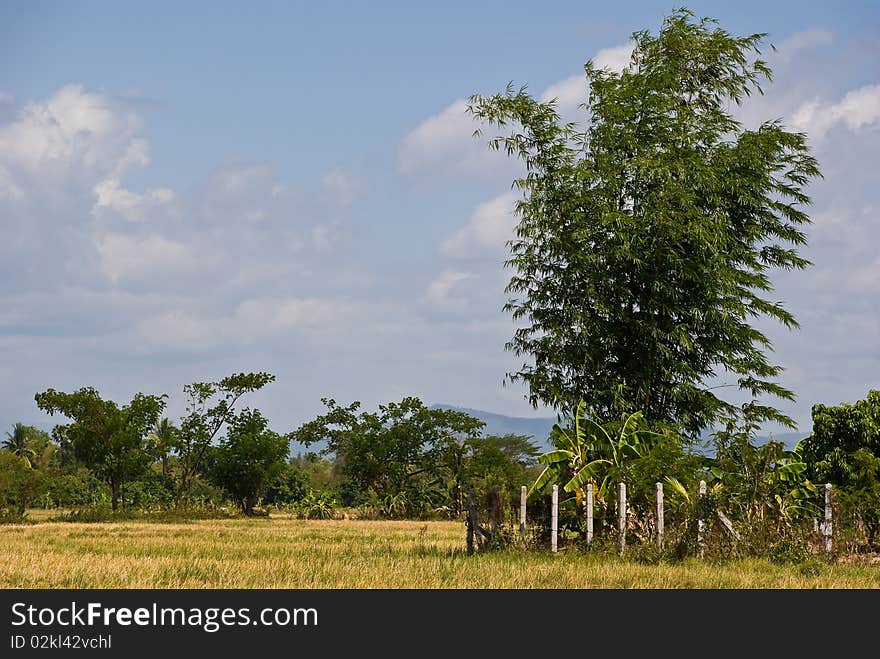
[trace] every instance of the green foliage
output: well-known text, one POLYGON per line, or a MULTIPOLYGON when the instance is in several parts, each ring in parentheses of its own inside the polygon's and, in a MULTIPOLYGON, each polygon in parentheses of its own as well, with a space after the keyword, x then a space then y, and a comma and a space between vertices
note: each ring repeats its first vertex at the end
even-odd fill
POLYGON ((339 407, 334 399, 321 399, 329 411, 302 425, 291 437, 306 446, 325 442, 322 454, 334 456, 340 472, 348 482, 351 500, 346 505, 370 501, 394 511, 395 516, 406 514, 419 514, 427 508, 435 507, 443 497, 444 481, 440 474, 441 465, 448 469, 454 488, 460 490, 462 474, 455 457, 463 454, 465 441, 477 436, 484 424, 478 419, 454 410, 426 408, 418 398, 408 397, 399 402, 380 405, 378 412, 364 412, 356 414, 361 404, 357 401, 346 407, 339 407))
POLYGON ((849 487, 857 477, 854 459, 857 452, 863 449, 880 458, 880 390, 870 390, 865 399, 851 404, 844 403, 837 406, 817 404, 812 407, 813 433, 800 443, 800 449, 810 467, 810 472, 818 482, 830 482, 836 486, 849 487))
MULTIPOLYGON (((637 31, 630 66, 620 74, 586 63, 585 83, 590 89, 585 128, 562 123, 553 101, 539 103, 522 88, 487 97, 473 95, 468 109, 480 123, 511 131, 490 141, 490 145, 524 161, 527 174, 513 183, 525 194, 516 207, 519 220, 508 264, 514 271, 507 289, 513 296, 505 308, 525 325, 516 331, 506 348, 531 359, 509 378, 527 383, 530 401, 566 410, 585 397, 600 418, 616 419, 640 409, 649 423, 674 422, 694 436, 723 416, 741 413, 702 382, 724 372, 736 378, 735 386, 756 399, 767 394, 790 400, 793 394, 772 380, 782 369, 766 360, 771 341, 750 322, 761 315, 795 328, 796 320, 780 303, 770 300, 770 269, 802 269, 810 264, 795 251, 807 242, 802 227, 810 221, 803 208, 810 203, 804 187, 820 173, 803 134, 786 131, 777 120, 748 131, 732 118, 729 107, 761 89, 772 73, 759 56, 763 33, 735 38, 707 19, 697 20, 685 9, 666 17, 658 35, 637 31)), ((751 413, 789 425, 794 422, 775 408, 753 402, 751 413)))
MULTIPOLYGON (((656 483, 664 481, 678 483, 680 479, 690 479, 697 470, 699 457, 689 451, 687 441, 670 426, 661 425, 652 430, 641 413, 631 413, 620 420, 600 423, 589 415, 585 402, 581 401, 563 423, 555 423, 551 437, 556 448, 539 457, 540 462, 547 465, 531 487, 529 496, 533 500, 553 483, 560 485, 560 527, 577 536, 583 535, 587 485, 593 483, 594 529, 596 533, 608 531, 616 526, 617 485, 626 482, 627 488, 630 533, 643 542, 652 538, 653 503, 656 483)), ((676 518, 676 508, 673 501, 667 516, 670 527, 676 518)))
POLYGON ((540 450, 527 436, 511 434, 500 436, 489 436, 472 439, 468 443, 470 451, 466 465, 467 480, 472 485, 479 496, 485 497, 488 492, 495 491, 501 498, 501 509, 506 509, 512 504, 518 504, 520 487, 537 477, 537 460, 540 450))
POLYGON ((14 424, 12 432, 6 432, 7 438, 3 443, 2 447, 27 461, 28 466, 32 466, 32 462, 36 460, 37 454, 29 445, 29 437, 31 428, 21 423, 14 424))
POLYGON ((289 438, 269 429, 267 420, 259 411, 246 409, 231 419, 225 436, 212 452, 211 475, 215 482, 229 493, 244 514, 252 515, 256 504, 265 492, 267 487, 284 473, 289 452, 289 438))
POLYGON ((320 493, 313 491, 309 491, 294 507, 295 515, 301 519, 333 519, 337 503, 335 499, 328 493, 320 493))
POLYGON ((275 505, 284 505, 298 502, 303 499, 309 490, 309 482, 307 474, 293 463, 287 463, 276 479, 267 485, 264 499, 265 503, 275 505))
POLYGON ((818 483, 830 482, 838 489, 840 502, 856 525, 864 526, 867 546, 876 547, 880 528, 880 390, 870 390, 865 398, 854 403, 835 406, 817 404, 812 407, 813 433, 798 445, 807 465, 809 475, 818 483))
POLYGON ((108 483, 111 489, 111 502, 113 509, 117 509, 125 482, 143 474, 151 458, 145 439, 148 430, 155 425, 165 405, 165 395, 159 396, 136 394, 130 403, 121 407, 112 401, 102 399, 95 389, 89 387, 80 389, 73 393, 58 392, 51 388, 34 396, 38 407, 52 415, 59 413, 74 421, 57 431, 72 447, 77 459, 92 470, 95 475, 108 483))
POLYGON ((234 409, 236 404, 244 395, 261 389, 275 379, 274 375, 264 372, 232 374, 216 382, 197 382, 183 386, 187 399, 186 412, 173 439, 173 448, 177 456, 176 493, 176 506, 185 508, 188 504, 193 481, 197 478, 204 459, 212 442, 223 427, 236 421, 234 409))
POLYGON ((147 437, 148 449, 153 457, 161 461, 163 481, 167 481, 169 477, 168 462, 169 453, 178 445, 178 430, 168 418, 162 418, 153 428, 147 437))
POLYGON ((123 496, 125 507, 138 510, 151 511, 163 510, 169 508, 173 503, 173 492, 161 477, 151 474, 142 477, 127 484, 124 491, 123 496))
POLYGON ((786 450, 781 442, 770 441, 756 447, 746 433, 718 432, 715 436, 715 456, 710 465, 707 481, 718 488, 717 496, 723 503, 728 514, 746 523, 763 520, 769 523, 791 525, 804 520, 810 520, 819 513, 816 503, 820 490, 807 476, 807 466, 799 452, 786 450))
POLYGON ((308 489, 324 492, 337 492, 343 484, 343 477, 337 468, 334 460, 320 455, 312 450, 304 453, 293 456, 290 461, 291 466, 300 471, 308 489))
POLYGON ((630 489, 640 484, 645 491, 652 491, 655 483, 674 474, 678 463, 685 462, 684 443, 682 438, 669 428, 664 427, 661 431, 652 431, 641 412, 632 413, 619 421, 600 423, 589 417, 585 402, 581 401, 567 420, 567 425, 555 424, 551 436, 556 449, 537 458, 547 466, 532 486, 531 492, 543 491, 550 483, 559 483, 563 493, 575 495, 578 503, 582 503, 587 483, 595 483, 595 501, 603 501, 612 496, 617 483, 625 481, 630 489))
POLYGON ((63 508, 73 508, 87 506, 110 506, 110 493, 107 484, 96 478, 85 468, 74 473, 51 473, 47 479, 47 498, 43 501, 44 507, 63 508))
POLYGON ((0 449, 0 517, 8 521, 19 519, 25 514, 25 509, 30 502, 39 498, 45 488, 45 483, 42 473, 34 469, 26 457, 18 455, 7 449, 0 449))

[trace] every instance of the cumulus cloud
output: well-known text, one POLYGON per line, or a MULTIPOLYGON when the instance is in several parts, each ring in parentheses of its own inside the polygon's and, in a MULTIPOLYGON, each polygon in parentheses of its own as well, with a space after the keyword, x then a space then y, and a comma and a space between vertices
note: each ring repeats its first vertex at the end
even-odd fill
MULTIPOLYGON (((552 100, 556 101, 558 111, 565 117, 574 116, 579 106, 588 100, 589 88, 585 75, 581 73, 566 78, 548 86, 540 96, 540 100, 547 102, 552 100)), ((594 66, 601 69, 605 68, 618 73, 628 67, 635 45, 631 42, 626 44, 599 50, 592 59, 594 66)))
POLYGON ((111 333, 121 345, 128 341, 140 353, 208 354, 225 346, 262 339, 275 340, 285 333, 325 327, 339 319, 340 304, 320 292, 333 289, 338 276, 331 257, 345 211, 363 185, 340 168, 330 170, 312 190, 280 180, 267 163, 226 164, 213 169, 192 190, 181 194, 170 185, 135 191, 124 180, 130 168, 150 166, 149 145, 141 136, 142 121, 136 114, 108 97, 70 84, 48 97, 17 108, 4 123, 0 118, 0 210, 10 237, 0 245, 0 299, 16 312, 0 315, 0 332, 27 332, 85 338, 90 332, 111 333))
POLYGON ((45 100, 29 103, 20 110, 15 120, 0 127, 0 162, 23 183, 46 185, 88 181, 99 181, 109 177, 120 177, 129 167, 146 165, 149 161, 149 147, 137 134, 141 127, 141 120, 136 114, 114 106, 111 100, 104 96, 85 92, 80 85, 67 85, 45 100))
POLYGON ((112 212, 117 213, 128 221, 138 222, 144 220, 157 208, 171 203, 176 199, 173 191, 167 188, 150 189, 141 194, 122 188, 119 179, 109 178, 100 182, 94 187, 95 199, 93 210, 93 215, 99 215, 105 212, 112 212))
POLYGON ((477 125, 472 116, 466 112, 467 100, 457 99, 440 112, 427 118, 403 138, 398 150, 398 171, 405 175, 413 175, 426 172, 451 171, 457 174, 484 178, 500 172, 505 174, 513 171, 509 160, 503 155, 487 148, 485 142, 474 138, 474 131, 477 125))
POLYGON ((506 252, 506 242, 514 237, 516 222, 514 210, 519 194, 514 191, 509 191, 477 206, 466 225, 443 242, 440 247, 441 255, 456 259, 477 258, 486 256, 496 257, 506 252))
MULTIPOLYGON (((401 174, 412 175, 422 171, 447 170, 460 174, 483 177, 500 175, 507 176, 516 171, 516 165, 504 155, 488 149, 484 141, 474 139, 473 134, 477 124, 466 111, 467 101, 461 98, 454 101, 440 112, 425 119, 404 137, 398 149, 398 168, 401 174)), ((548 86, 538 97, 543 101, 556 100, 559 112, 567 118, 575 114, 578 106, 587 100, 588 92, 585 76, 581 73, 563 79, 548 86)), ((629 43, 619 46, 602 49, 592 58, 597 67, 620 71, 628 65, 634 44, 629 43)))
POLYGON ((581 73, 569 77, 552 84, 544 90, 540 97, 541 102, 555 101, 558 112, 564 115, 569 115, 574 113, 580 105, 585 103, 588 98, 589 88, 585 75, 581 73))
POLYGON ((631 42, 615 47, 611 47, 599 50, 596 55, 592 58, 594 65, 598 68, 607 68, 616 72, 621 72, 629 65, 634 48, 634 44, 631 42))
POLYGON ((835 125, 841 123, 853 132, 876 124, 880 116, 880 84, 871 84, 849 92, 835 104, 816 99, 803 103, 793 114, 791 124, 794 129, 805 132, 816 141, 822 140, 835 125))

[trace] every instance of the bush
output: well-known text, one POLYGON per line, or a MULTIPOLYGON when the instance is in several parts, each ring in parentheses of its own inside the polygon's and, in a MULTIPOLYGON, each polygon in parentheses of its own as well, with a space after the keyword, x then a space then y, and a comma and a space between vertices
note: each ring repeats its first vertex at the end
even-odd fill
POLYGON ((60 473, 52 474, 47 480, 48 489, 44 507, 69 508, 73 507, 110 505, 110 491, 107 485, 87 472, 83 471, 79 473, 60 473))
POLYGON ((317 493, 313 491, 309 491, 294 507, 294 513, 300 519, 330 519, 334 517, 337 504, 336 500, 330 495, 326 493, 317 493))
POLYGON ((28 460, 4 449, 0 451, 0 515, 22 518, 26 508, 32 501, 39 500, 45 489, 45 478, 39 470, 32 468, 28 460))

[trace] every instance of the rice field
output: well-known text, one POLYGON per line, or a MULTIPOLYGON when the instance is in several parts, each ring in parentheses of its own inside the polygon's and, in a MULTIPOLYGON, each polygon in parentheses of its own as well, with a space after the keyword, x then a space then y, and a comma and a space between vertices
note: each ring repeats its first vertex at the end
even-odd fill
POLYGON ((458 522, 334 520, 306 521, 281 516, 272 518, 207 520, 179 523, 126 522, 95 523, 48 522, 0 526, 0 588, 230 588, 357 589, 474 588, 507 589, 585 588, 722 589, 783 588, 880 588, 880 565, 830 564, 816 560, 800 565, 778 565, 764 560, 742 560, 713 563, 690 560, 675 564, 648 565, 606 554, 530 552, 512 550, 467 556, 464 551, 464 525, 458 522))

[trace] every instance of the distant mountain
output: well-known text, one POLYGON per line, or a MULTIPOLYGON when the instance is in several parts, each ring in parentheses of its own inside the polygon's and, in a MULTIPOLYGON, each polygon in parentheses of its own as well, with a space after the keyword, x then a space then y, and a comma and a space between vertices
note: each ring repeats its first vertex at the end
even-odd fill
MULTIPOLYGON (((543 450, 553 448, 549 440, 551 429, 556 422, 556 418, 535 418, 513 417, 476 409, 461 407, 443 403, 439 403, 429 406, 433 409, 450 409, 466 413, 483 421, 486 425, 483 431, 484 435, 503 435, 508 434, 527 435, 531 436, 533 441, 543 450)), ((809 432, 798 432, 773 433, 773 440, 781 441, 788 450, 792 450, 800 440, 808 436, 809 432)), ((769 441, 769 435, 760 435, 755 438, 755 444, 761 445, 769 441)), ((709 430, 703 436, 709 439, 709 430)))
POLYGON ((466 413, 483 421, 486 425, 483 431, 483 435, 502 435, 511 434, 531 436, 534 443, 544 450, 552 447, 549 441, 550 434, 552 427, 556 422, 556 418, 535 418, 513 417, 470 408, 466 408, 442 403, 429 406, 433 409, 449 409, 466 413))

